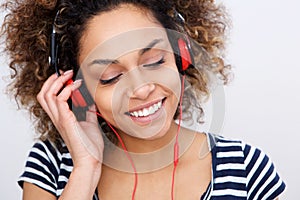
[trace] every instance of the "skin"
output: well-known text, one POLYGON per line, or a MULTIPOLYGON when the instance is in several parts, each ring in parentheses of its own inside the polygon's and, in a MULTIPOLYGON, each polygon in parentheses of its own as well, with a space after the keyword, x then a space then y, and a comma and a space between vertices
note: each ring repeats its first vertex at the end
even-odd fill
MULTIPOLYGON (((142 153, 155 151, 169 143, 175 136, 177 132, 177 126, 173 120, 173 116, 179 100, 177 94, 169 88, 156 82, 132 83, 131 91, 126 95, 126 106, 119 101, 121 105, 116 112, 111 105, 114 97, 114 88, 118 87, 117 82, 108 86, 99 84, 93 89, 95 80, 112 78, 121 73, 125 74, 134 71, 138 65, 150 64, 158 61, 163 53, 165 57, 165 66, 178 74, 173 55, 160 51, 152 51, 140 56, 138 51, 134 51, 117 58, 118 63, 103 69, 101 74, 94 79, 89 68, 81 67, 89 90, 94 94, 96 106, 91 106, 91 110, 98 110, 107 121, 116 127, 129 151, 142 153), (164 105, 165 112, 157 119, 165 121, 162 127, 151 136, 139 135, 128 132, 115 119, 116 114, 125 118, 123 110, 131 110, 162 98, 166 98, 164 105)), ((71 70, 58 77, 54 74, 45 82, 37 98, 57 128, 68 148, 72 157, 74 166, 68 183, 59 199, 70 199, 91 200, 96 187, 98 189, 100 199, 131 199, 132 190, 134 183, 132 174, 113 169, 102 164, 104 147, 103 140, 97 126, 97 119, 95 113, 87 111, 87 120, 79 123, 68 106, 67 101, 70 97, 72 92, 80 86, 82 82, 78 81, 64 88, 64 84, 74 75, 71 70)), ((124 5, 114 10, 99 14, 90 21, 87 29, 82 37, 79 63, 83 63, 97 45, 108 40, 113 36, 139 28, 151 27, 162 28, 160 24, 154 20, 151 14, 129 5, 124 5)), ((199 159, 200 148, 206 140, 205 134, 198 134, 182 127, 180 134, 192 135, 194 139, 188 149, 181 157, 176 171, 175 188, 175 199, 199 199, 206 189, 211 179, 211 156, 209 152, 204 158, 199 159)), ((138 174, 139 181, 135 199, 170 199, 171 189, 171 179, 174 166, 171 164, 160 169, 147 173, 138 174)), ((53 195, 32 184, 24 182, 23 200, 33 200, 37 197, 41 200, 56 200, 53 195)), ((149 124, 134 122, 134 126, 146 129, 149 124)), ((139 80, 139 76, 133 73, 135 80, 139 80)), ((127 76, 122 76, 118 81, 122 81, 127 76)), ((154 119, 153 126, 157 123, 154 119)))

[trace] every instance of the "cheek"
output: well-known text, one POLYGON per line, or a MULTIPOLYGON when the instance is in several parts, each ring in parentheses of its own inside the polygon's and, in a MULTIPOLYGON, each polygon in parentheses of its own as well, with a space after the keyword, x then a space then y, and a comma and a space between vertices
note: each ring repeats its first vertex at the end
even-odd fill
POLYGON ((83 72, 83 74, 85 83, 87 88, 95 103, 98 110, 101 114, 103 117, 108 118, 104 116, 109 116, 109 113, 111 113, 112 107, 112 89, 108 87, 104 87, 99 86, 99 79, 96 77, 91 76, 90 73, 86 70, 81 72, 83 72))
POLYGON ((118 118, 124 119, 123 112, 124 114, 124 109, 121 109, 125 107, 126 107, 124 102, 126 102, 126 100, 124 100, 123 96, 121 97, 115 94, 114 92, 116 87, 100 88, 99 86, 96 90, 95 95, 95 103, 98 110, 104 119, 115 127, 117 124, 118 118))
POLYGON ((105 90, 98 88, 95 93, 95 102, 99 112, 103 115, 104 118, 110 118, 110 115, 112 115, 112 92, 108 91, 110 90, 105 90))

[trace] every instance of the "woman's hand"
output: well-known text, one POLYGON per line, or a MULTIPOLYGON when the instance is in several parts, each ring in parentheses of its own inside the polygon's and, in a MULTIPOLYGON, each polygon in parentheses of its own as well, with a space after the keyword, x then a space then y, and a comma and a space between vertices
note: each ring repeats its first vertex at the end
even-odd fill
MULTIPOLYGON (((71 96, 73 91, 79 88, 81 84, 81 81, 76 81, 71 84, 65 86, 66 82, 71 79, 73 75, 73 71, 68 71, 59 76, 59 77, 55 74, 47 79, 37 97, 38 101, 49 116, 57 129, 68 148, 73 160, 73 169, 68 182, 60 198, 60 200, 70 199, 75 200, 91 199, 99 182, 101 174, 102 166, 104 143, 101 133, 98 127, 97 117, 95 112, 88 111, 86 114, 86 121, 78 122, 74 114, 70 109, 67 101, 71 96)), ((37 190, 29 188, 27 194, 37 190)), ((96 111, 95 105, 89 109, 96 111)), ((43 196, 47 199, 47 195, 43 196)), ((25 199, 31 199, 30 197, 25 199)))
MULTIPOLYGON (((65 85, 68 80, 72 78, 74 72, 70 70, 58 77, 55 73, 47 79, 37 97, 38 101, 49 116, 66 144, 72 157, 74 168, 81 167, 100 167, 103 159, 103 153, 104 145, 101 133, 98 127, 98 123, 96 113, 88 111, 86 114, 86 121, 78 122, 74 114, 70 109, 67 101, 70 97, 73 91, 79 88, 81 84, 80 80, 73 82, 73 84, 65 85)), ((95 105, 89 109, 96 111, 95 105)))

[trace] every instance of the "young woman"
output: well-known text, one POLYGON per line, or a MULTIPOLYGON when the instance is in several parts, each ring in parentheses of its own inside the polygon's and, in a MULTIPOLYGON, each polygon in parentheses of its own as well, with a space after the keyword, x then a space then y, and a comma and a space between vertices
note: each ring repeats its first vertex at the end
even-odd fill
POLYGON ((37 130, 41 137, 31 149, 24 171, 18 181, 23 190, 23 199, 139 199, 275 199, 283 192, 285 185, 279 177, 269 159, 262 151, 240 141, 227 139, 207 133, 200 133, 181 126, 182 119, 191 119, 195 112, 200 120, 202 115, 201 100, 209 95, 210 77, 214 76, 226 83, 228 79, 229 66, 224 65, 223 56, 225 31, 227 22, 224 9, 218 6, 212 1, 158 1, 154 0, 76 1, 42 1, 24 0, 4 4, 9 11, 3 26, 6 37, 6 48, 11 58, 10 67, 14 72, 13 76, 14 81, 10 86, 18 102, 27 108, 35 116, 37 130))

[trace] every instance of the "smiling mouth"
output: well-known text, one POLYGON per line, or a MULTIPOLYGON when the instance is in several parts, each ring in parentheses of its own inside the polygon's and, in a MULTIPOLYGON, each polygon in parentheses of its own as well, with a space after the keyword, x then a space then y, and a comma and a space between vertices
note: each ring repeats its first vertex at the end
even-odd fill
POLYGON ((129 112, 124 113, 132 117, 146 117, 155 113, 162 107, 163 103, 166 98, 163 99, 156 103, 148 107, 142 109, 129 112))

